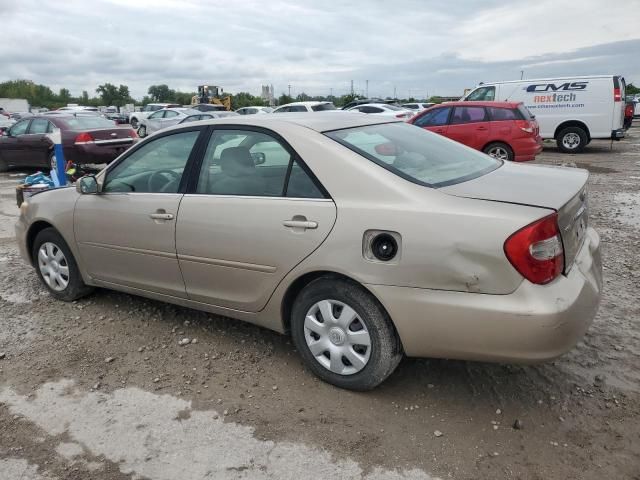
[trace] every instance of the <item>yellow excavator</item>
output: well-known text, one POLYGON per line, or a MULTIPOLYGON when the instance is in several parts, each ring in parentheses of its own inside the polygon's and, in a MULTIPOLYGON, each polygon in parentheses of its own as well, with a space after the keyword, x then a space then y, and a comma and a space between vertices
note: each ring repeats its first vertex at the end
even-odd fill
POLYGON ((197 87, 198 89, 198 94, 193 96, 191 100, 191 105, 194 106, 200 104, 205 104, 218 105, 222 107, 226 110, 231 112, 231 95, 223 93, 223 89, 217 86, 201 85, 197 87))

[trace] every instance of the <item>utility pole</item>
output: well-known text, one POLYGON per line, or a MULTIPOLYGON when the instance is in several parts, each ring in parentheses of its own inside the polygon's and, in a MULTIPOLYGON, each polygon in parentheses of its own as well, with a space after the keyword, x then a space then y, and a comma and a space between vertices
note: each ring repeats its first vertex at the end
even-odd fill
POLYGON ((354 95, 353 80, 351 80, 350 85, 350 93, 352 97, 354 95))
POLYGON ((333 98, 333 88, 330 88, 330 98, 333 98))
POLYGON ((394 84, 394 92, 393 99, 395 100, 397 96, 396 93, 396 87, 394 84))
POLYGON ((521 75, 520 79, 522 80, 523 79, 523 75, 524 71, 522 69, 521 71, 521 75))
POLYGON ((366 98, 369 98, 369 94, 368 85, 369 81, 367 79, 366 82, 366 95, 365 93, 366 98))
POLYGON ((291 97, 291 84, 289 84, 288 87, 288 96, 291 97))

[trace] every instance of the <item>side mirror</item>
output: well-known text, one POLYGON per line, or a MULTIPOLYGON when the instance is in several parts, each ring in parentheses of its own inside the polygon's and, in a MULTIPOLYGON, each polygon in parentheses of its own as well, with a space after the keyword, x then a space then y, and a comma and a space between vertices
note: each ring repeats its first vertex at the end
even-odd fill
POLYGON ((256 153, 251 153, 251 158, 252 156, 255 165, 260 165, 265 163, 266 161, 266 157, 264 153, 260 152, 254 152, 256 153))
POLYGON ((87 175, 80 178, 76 183, 76 189, 78 193, 83 194, 97 194, 99 190, 97 181, 94 175, 87 175))

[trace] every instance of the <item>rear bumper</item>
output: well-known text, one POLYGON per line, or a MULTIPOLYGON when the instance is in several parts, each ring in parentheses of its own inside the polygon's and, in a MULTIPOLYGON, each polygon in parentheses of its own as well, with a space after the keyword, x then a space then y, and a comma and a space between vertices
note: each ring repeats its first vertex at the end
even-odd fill
POLYGON ((537 139, 525 139, 518 141, 514 141, 513 147, 514 149, 514 161, 518 162, 529 161, 535 160, 535 157, 542 152, 543 148, 543 144, 542 140, 539 136, 537 139))
POLYGON ((611 137, 611 139, 616 140, 618 140, 625 137, 625 130, 623 129, 614 129, 616 130, 612 130, 611 137))
POLYGON ((525 280, 513 293, 506 295, 494 295, 375 285, 366 285, 385 306, 394 322, 407 355, 412 356, 488 361, 535 362, 550 360, 563 354, 574 347, 589 327, 598 309, 602 286, 602 268, 599 248, 600 240, 595 230, 589 228, 583 245, 570 272, 547 285, 535 285, 525 280))

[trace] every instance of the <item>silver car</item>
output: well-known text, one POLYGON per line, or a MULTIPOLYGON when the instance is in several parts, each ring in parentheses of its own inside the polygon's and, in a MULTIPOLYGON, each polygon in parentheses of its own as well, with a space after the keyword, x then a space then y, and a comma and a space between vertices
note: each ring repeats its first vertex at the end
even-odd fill
POLYGON ((158 131, 177 124, 182 120, 188 116, 202 114, 199 111, 188 108, 167 108, 156 111, 147 117, 140 120, 137 134, 142 138, 158 131))
POLYGON ((506 163, 430 132, 385 117, 341 112, 318 115, 300 114, 238 116, 186 124, 167 129, 134 146, 96 176, 83 177, 75 187, 37 193, 22 204, 16 230, 21 252, 54 297, 69 302, 89 293, 94 286, 123 291, 239 319, 291 335, 302 358, 319 378, 344 388, 363 390, 375 387, 393 372, 403 355, 508 362, 534 362, 552 359, 571 349, 587 330, 598 308, 602 284, 599 234, 588 224, 586 170, 506 163))

